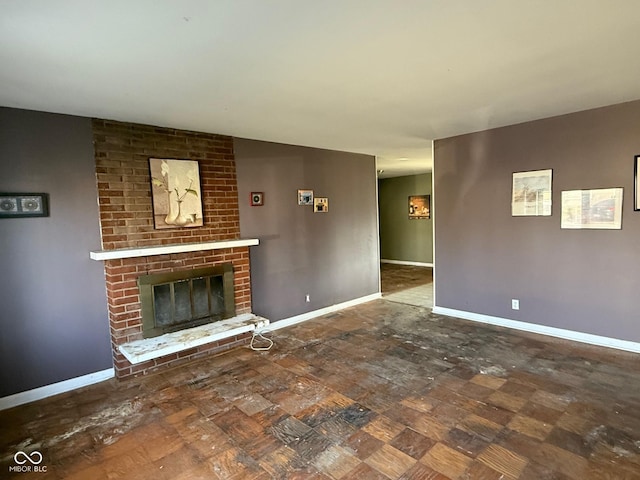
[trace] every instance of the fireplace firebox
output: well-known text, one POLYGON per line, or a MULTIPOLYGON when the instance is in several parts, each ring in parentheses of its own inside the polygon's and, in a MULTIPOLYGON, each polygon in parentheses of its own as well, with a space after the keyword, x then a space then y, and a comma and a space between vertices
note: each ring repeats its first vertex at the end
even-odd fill
POLYGON ((233 267, 231 262, 218 266, 140 276, 138 280, 140 295, 143 332, 144 338, 156 337, 164 334, 221 320, 235 316, 234 284, 233 267))

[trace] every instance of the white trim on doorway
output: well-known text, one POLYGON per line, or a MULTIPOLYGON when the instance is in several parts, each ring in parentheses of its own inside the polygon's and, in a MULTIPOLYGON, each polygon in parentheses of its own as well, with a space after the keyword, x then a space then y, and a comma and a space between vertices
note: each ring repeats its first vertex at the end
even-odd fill
POLYGON ((436 223, 437 217, 435 209, 437 200, 435 186, 435 140, 431 140, 432 163, 431 176, 431 215, 433 224, 432 225, 432 262, 433 260, 432 269, 432 298, 434 307, 437 305, 436 300, 436 270, 434 265, 436 261, 436 223))

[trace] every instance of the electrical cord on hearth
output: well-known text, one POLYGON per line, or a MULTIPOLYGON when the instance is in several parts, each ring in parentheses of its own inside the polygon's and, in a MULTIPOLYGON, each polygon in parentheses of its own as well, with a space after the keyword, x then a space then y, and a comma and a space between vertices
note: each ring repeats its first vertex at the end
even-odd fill
POLYGON ((268 351, 273 347, 274 343, 271 339, 264 336, 263 333, 273 333, 268 330, 264 330, 258 331, 254 330, 252 333, 252 338, 250 344, 250 348, 255 351, 268 351), (254 346, 254 342, 257 336, 261 341, 269 342, 266 346, 254 346))

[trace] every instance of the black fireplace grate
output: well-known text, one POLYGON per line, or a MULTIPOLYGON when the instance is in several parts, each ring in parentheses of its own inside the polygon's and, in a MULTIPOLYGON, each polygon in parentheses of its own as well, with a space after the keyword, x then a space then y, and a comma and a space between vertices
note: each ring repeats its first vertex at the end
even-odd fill
POLYGON ((143 337, 149 338, 176 331, 197 326, 235 316, 235 307, 232 264, 228 263, 218 266, 142 276, 137 279, 140 293, 143 329, 143 337))

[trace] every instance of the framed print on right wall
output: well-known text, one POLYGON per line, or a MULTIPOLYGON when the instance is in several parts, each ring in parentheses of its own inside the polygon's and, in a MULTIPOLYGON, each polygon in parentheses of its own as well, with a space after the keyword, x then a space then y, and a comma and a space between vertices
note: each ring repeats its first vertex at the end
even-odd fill
POLYGON ((634 158, 634 211, 640 211, 640 177, 639 179, 640 171, 640 155, 636 155, 634 158))
POLYGON ((561 191, 561 229, 622 229, 623 188, 603 188, 601 189, 561 191))

